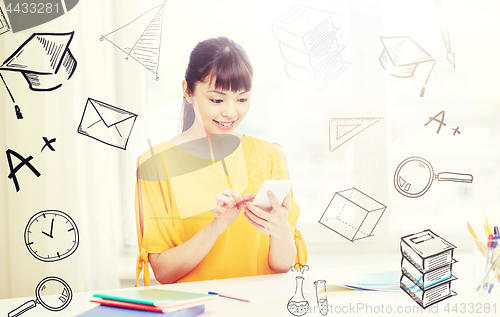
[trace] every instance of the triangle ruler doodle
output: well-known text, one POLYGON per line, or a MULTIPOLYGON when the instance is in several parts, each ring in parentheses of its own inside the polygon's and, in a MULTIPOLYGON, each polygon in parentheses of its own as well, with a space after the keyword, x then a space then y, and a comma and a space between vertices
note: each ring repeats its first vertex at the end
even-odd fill
POLYGON ((380 117, 354 117, 352 118, 334 118, 330 119, 329 126, 329 147, 330 151, 333 151, 363 131, 379 121, 384 118, 380 117))
POLYGON ((123 26, 105 35, 101 36, 100 41, 108 41, 127 55, 126 60, 130 57, 136 61, 148 70, 156 75, 156 80, 159 80, 158 73, 162 32, 162 25, 165 2, 145 12, 141 15, 123 26))

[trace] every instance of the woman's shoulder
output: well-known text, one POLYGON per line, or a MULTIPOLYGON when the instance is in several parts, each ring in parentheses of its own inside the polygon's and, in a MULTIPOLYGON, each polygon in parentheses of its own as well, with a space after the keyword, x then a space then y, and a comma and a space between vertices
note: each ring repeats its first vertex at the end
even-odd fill
POLYGON ((138 159, 139 164, 141 164, 151 159, 152 158, 156 157, 167 150, 173 146, 171 142, 168 141, 157 144, 150 148, 139 156, 138 159))
POLYGON ((280 152, 280 148, 278 144, 267 141, 263 139, 246 135, 245 136, 242 142, 243 142, 244 147, 253 149, 254 150, 258 152, 264 152, 268 153, 272 155, 278 151, 280 152))

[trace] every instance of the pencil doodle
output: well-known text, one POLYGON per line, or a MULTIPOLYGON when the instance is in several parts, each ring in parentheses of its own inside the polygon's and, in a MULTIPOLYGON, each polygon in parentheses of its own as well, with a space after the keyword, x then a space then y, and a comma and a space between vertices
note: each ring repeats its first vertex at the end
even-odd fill
POLYGON ((105 35, 101 36, 100 41, 106 40, 127 55, 126 60, 130 57, 147 69, 149 71, 155 74, 157 80, 159 80, 158 71, 160 57, 160 53, 162 33, 162 24, 165 4, 166 0, 164 3, 145 12, 135 19, 123 26, 105 35))
POLYGON ((416 68, 422 63, 429 62, 433 63, 425 82, 420 93, 420 97, 424 96, 426 85, 436 62, 434 58, 408 36, 404 36, 400 37, 380 37, 384 48, 379 58, 379 61, 382 67, 393 76, 399 78, 406 78, 413 77, 416 68))
POLYGON ((71 302, 73 293, 70 287, 63 279, 53 276, 44 278, 40 281, 35 290, 35 300, 30 300, 8 313, 8 317, 16 317, 31 309, 36 307, 38 304, 51 311, 60 311, 67 307, 71 302), (57 293, 58 297, 52 296, 51 295, 56 295, 57 293))
POLYGON ((469 174, 463 174, 447 172, 442 172, 435 175, 432 165, 426 160, 420 157, 413 156, 403 160, 398 166, 394 175, 394 185, 397 191, 404 196, 411 198, 416 198, 425 194, 431 186, 434 180, 467 183, 473 183, 473 176, 469 174))
POLYGON ((418 304, 424 309, 439 302, 440 302, 457 294, 451 290, 451 282, 457 279, 452 273, 452 265, 457 262, 453 257, 455 246, 428 229, 421 232, 405 236, 401 238, 400 246, 401 256, 401 269, 402 273, 400 281, 400 288, 404 291, 418 304))
POLYGON ((303 294, 303 288, 304 276, 296 276, 296 280, 295 293, 290 299, 287 304, 287 309, 292 315, 297 316, 302 316, 306 314, 309 309, 309 303, 305 298, 303 294))
POLYGON ((56 151, 55 150, 52 145, 51 143, 54 143, 56 140, 56 138, 53 138, 49 140, 45 137, 43 137, 43 139, 45 143, 42 148, 41 151, 42 152, 46 146, 47 147, 52 151, 56 151))
POLYGON ((22 74, 29 85, 29 88, 34 91, 51 91, 57 89, 62 86, 63 81, 69 80, 75 72, 77 66, 77 62, 70 50, 69 47, 74 35, 74 31, 67 33, 35 33, 29 38, 9 57, 4 62, 0 67, 0 70, 18 72, 22 74))
POLYGON ((437 12, 439 20, 442 38, 445 45, 447 51, 447 55, 446 56, 447 60, 451 62, 454 68, 455 68, 455 56, 453 52, 451 50, 451 42, 447 24, 441 2, 441 0, 435 0, 437 12))
POLYGON ((66 258, 73 254, 77 249, 79 245, 79 232, 75 222, 68 214, 58 210, 45 210, 37 213, 31 217, 25 229, 24 236, 25 245, 30 253, 37 259, 44 262, 55 262, 66 258))
POLYGON ((297 5, 272 23, 272 29, 275 36, 280 43, 279 45, 282 56, 286 60, 285 69, 288 76, 300 82, 319 90, 323 89, 335 78, 349 66, 349 63, 344 62, 340 54, 345 47, 338 44, 336 33, 340 30, 333 25, 332 13, 300 5, 297 5))
POLYGON ((328 314, 328 300, 326 294, 326 280, 318 280, 314 282, 316 294, 317 304, 322 315, 325 316, 328 314))
POLYGON ((382 119, 384 119, 380 117, 355 117, 351 118, 334 118, 330 119, 329 126, 329 147, 330 151, 333 151, 360 133, 382 119))
POLYGON ((20 191, 20 187, 17 179, 16 174, 23 166, 27 166, 38 178, 41 174, 38 171, 30 162, 33 158, 33 156, 29 156, 28 158, 25 158, 16 152, 10 149, 6 150, 6 154, 10 171, 9 175, 8 173, 8 178, 13 180, 16 189, 16 193, 20 191), (13 165, 12 160, 12 155, 14 156, 21 161, 14 169, 13 165))
POLYGON ((77 130, 78 133, 89 137, 109 145, 125 150, 136 119, 137 115, 133 113, 91 98, 88 99, 84 109, 80 123, 77 130))
POLYGON ((1 35, 8 32, 11 29, 9 24, 1 8, 0 9, 0 35, 1 35))
POLYGON ((360 191, 355 188, 351 188, 340 192, 336 192, 319 221, 318 222, 343 237, 352 242, 361 239, 373 236, 373 232, 385 211, 387 207, 371 197, 360 191))
POLYGON ((1 73, 0 74, 0 78, 4 84, 5 87, 12 101, 15 105, 14 104, 14 108, 17 119, 23 119, 23 116, 19 106, 15 104, 15 99, 14 98, 3 77, 1 73))

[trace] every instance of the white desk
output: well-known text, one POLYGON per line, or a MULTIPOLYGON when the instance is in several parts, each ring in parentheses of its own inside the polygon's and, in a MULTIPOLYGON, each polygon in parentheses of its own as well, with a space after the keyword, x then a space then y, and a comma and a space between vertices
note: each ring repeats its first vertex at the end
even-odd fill
MULTIPOLYGON (((500 315, 500 296, 483 296, 473 293, 471 274, 467 274, 467 266, 457 264, 457 268, 453 273, 458 277, 457 281, 452 282, 452 288, 458 295, 423 310, 403 291, 393 292, 347 291, 334 286, 328 281, 334 281, 342 275, 342 269, 326 270, 311 272, 309 277, 306 272, 306 283, 312 284, 313 280, 310 277, 325 279, 329 285, 327 294, 330 310, 327 316, 340 315, 357 315, 362 316, 376 314, 380 316, 390 314, 407 316, 429 314, 436 316, 447 315, 472 316, 481 313, 483 317, 500 315), (485 311, 489 306, 489 314, 485 311)), ((240 317, 249 316, 293 316, 286 309, 288 301, 293 295, 295 291, 294 277, 283 274, 270 275, 177 284, 158 286, 162 288, 176 290, 198 292, 202 293, 212 291, 217 287, 274 279, 287 281, 290 287, 271 299, 248 303, 222 298, 217 301, 206 304, 206 310, 201 316, 236 316, 240 317)), ((95 292, 73 293, 73 299, 69 306, 60 312, 53 312, 45 309, 39 305, 21 315, 23 317, 50 317, 75 316, 98 305, 90 302, 91 297, 95 292)), ((0 317, 6 317, 9 312, 34 297, 0 300, 0 317)), ((313 309, 317 305, 314 293, 304 295, 313 309)), ((305 316, 322 316, 318 310, 306 314, 305 316)), ((498 283, 496 287, 500 287, 498 283)))

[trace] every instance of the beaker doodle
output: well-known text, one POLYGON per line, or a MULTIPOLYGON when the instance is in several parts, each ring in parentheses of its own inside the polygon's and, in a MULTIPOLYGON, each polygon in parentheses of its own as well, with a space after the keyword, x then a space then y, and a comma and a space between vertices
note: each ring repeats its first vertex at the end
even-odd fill
POLYGON ((16 317, 20 315, 39 304, 45 308, 52 311, 60 311, 68 306, 72 299, 72 291, 68 284, 60 278, 51 276, 52 277, 47 277, 40 281, 35 290, 36 300, 30 300, 8 313, 8 317, 16 317), (54 294, 61 294, 58 296, 49 296, 54 294), (46 297, 42 300, 43 295, 46 297))
POLYGON ((326 280, 318 280, 314 282, 314 283, 316 290, 316 296, 317 302, 320 312, 325 317, 328 313, 328 302, 326 294, 326 280))
POLYGON ((309 308, 309 302, 304 298, 303 291, 303 285, 304 277, 300 276, 296 276, 296 288, 294 296, 288 301, 287 308, 290 313, 295 316, 301 316, 305 315, 309 308))
POLYGON ((421 196, 427 192, 435 179, 439 181, 446 181, 466 183, 472 183, 473 179, 473 176, 469 174, 462 174, 447 172, 443 172, 435 174, 431 164, 426 160, 420 157, 410 157, 401 162, 395 171, 394 180, 394 186, 399 193, 410 198, 416 198, 421 196))

